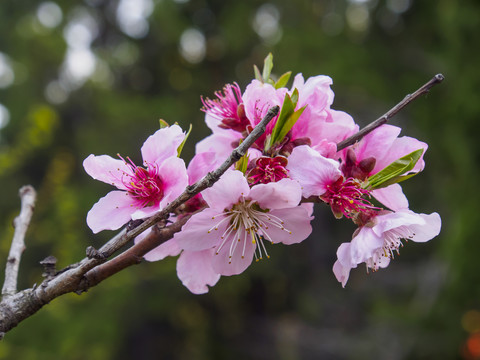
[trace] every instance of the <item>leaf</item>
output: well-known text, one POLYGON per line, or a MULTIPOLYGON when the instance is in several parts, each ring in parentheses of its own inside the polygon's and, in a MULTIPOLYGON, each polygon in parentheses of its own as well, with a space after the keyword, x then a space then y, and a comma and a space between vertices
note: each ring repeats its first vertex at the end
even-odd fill
POLYGON ((273 57, 272 53, 269 53, 265 59, 264 62, 264 64, 262 76, 265 83, 270 83, 270 77, 273 66, 273 57))
POLYGON ((306 105, 296 111, 287 118, 283 126, 278 135, 278 142, 281 142, 287 134, 290 131, 304 111, 307 105, 306 105))
POLYGON ((247 152, 245 155, 240 158, 235 165, 235 169, 240 171, 244 174, 246 174, 247 169, 249 160, 249 156, 247 152))
POLYGON ((190 124, 189 129, 184 139, 177 149, 177 156, 180 157, 181 153, 186 142, 191 132, 192 128, 192 124, 190 124))
POLYGON ((289 71, 280 76, 280 77, 277 81, 274 86, 277 90, 278 89, 282 87, 285 87, 289 80, 291 76, 292 72, 290 71, 289 71))
POLYGON ((295 109, 298 99, 299 94, 297 89, 294 89, 292 96, 286 93, 283 104, 281 108, 280 114, 274 127, 272 131, 271 137, 268 142, 265 150, 267 151, 273 146, 277 143, 281 142, 294 125, 303 112, 306 106, 302 107, 302 108, 295 111, 295 109))
POLYGON ((421 157, 423 153, 423 149, 419 149, 395 161, 379 172, 369 177, 366 187, 372 190, 388 186, 392 184, 400 182, 405 180, 415 175, 416 174, 412 174, 403 176, 402 175, 412 170, 418 161, 421 157))
POLYGON ((162 129, 170 126, 169 125, 164 119, 159 119, 160 127, 160 129, 162 129))
POLYGON ((256 65, 254 65, 254 68, 255 78, 263 83, 263 79, 261 74, 260 71, 256 65))

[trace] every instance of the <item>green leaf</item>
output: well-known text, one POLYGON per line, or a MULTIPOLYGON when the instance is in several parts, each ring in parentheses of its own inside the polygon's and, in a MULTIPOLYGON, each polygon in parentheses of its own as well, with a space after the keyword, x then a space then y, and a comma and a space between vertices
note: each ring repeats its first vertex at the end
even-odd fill
POLYGON ((271 83, 270 78, 271 73, 273 66, 273 57, 272 53, 269 53, 265 59, 264 62, 264 64, 262 76, 265 83, 271 83))
POLYGON ((306 106, 303 107, 295 112, 295 108, 299 97, 298 90, 294 89, 292 96, 286 93, 283 104, 281 108, 280 114, 274 127, 272 131, 271 137, 267 143, 265 150, 267 151, 273 146, 277 143, 280 143, 291 129, 303 112, 306 106))
POLYGON ((181 153, 186 142, 191 132, 192 128, 192 124, 190 124, 189 129, 184 139, 177 149, 177 156, 180 157, 181 153))
POLYGON ((159 119, 160 126, 160 130, 161 129, 165 128, 170 126, 169 125, 165 120, 161 119, 159 119))
POLYGON ((397 183, 399 183, 413 177, 414 176, 415 176, 419 173, 412 173, 410 174, 401 176, 397 176, 387 181, 380 185, 381 186, 376 188, 384 188, 390 185, 397 183))
POLYGON ((280 77, 277 81, 274 86, 277 90, 278 89, 282 87, 285 87, 289 80, 291 76, 292 72, 290 71, 289 71, 280 76, 280 77))
POLYGON ((247 152, 245 155, 240 158, 235 165, 235 169, 240 171, 244 174, 246 174, 247 169, 249 160, 249 156, 247 152))
POLYGON ((256 65, 254 65, 254 68, 255 78, 263 83, 263 79, 260 71, 256 65))
POLYGON ((418 161, 421 157, 423 153, 423 149, 419 149, 395 161, 379 172, 369 177, 366 187, 372 190, 385 187, 390 185, 396 183, 403 181, 415 175, 416 174, 412 174, 401 176, 412 170, 418 161))
POLYGON ((296 111, 287 118, 283 126, 278 135, 278 142, 281 142, 287 134, 290 131, 304 111, 307 105, 306 105, 296 111))

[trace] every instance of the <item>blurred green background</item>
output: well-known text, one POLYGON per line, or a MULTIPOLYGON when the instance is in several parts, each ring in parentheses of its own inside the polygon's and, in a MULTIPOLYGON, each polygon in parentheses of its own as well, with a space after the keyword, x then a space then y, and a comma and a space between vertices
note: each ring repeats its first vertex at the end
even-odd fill
POLYGON ((331 272, 337 246, 350 239, 354 227, 347 221, 335 221, 326 207, 317 207, 313 235, 300 245, 269 248, 271 259, 254 264, 242 276, 224 277, 206 296, 191 295, 175 276, 175 259, 131 267, 81 296, 69 295, 57 299, 6 335, 0 346, 0 359, 456 359, 480 359, 480 292, 478 191, 479 165, 478 130, 480 74, 480 5, 479 1, 343 0, 226 1, 222 0, 96 0, 47 2, 3 0, 0 5, 0 259, 6 259, 13 231, 11 224, 19 209, 18 188, 31 183, 38 191, 38 201, 22 262, 20 288, 42 282, 40 260, 54 254, 61 268, 82 258, 88 245, 98 246, 114 234, 107 231, 94 236, 84 223, 87 210, 111 188, 85 175, 81 161, 91 153, 129 156, 138 163, 142 142, 158 128, 158 118, 195 128, 184 154, 187 161, 193 156, 194 143, 210 133, 203 122, 200 95, 211 96, 226 83, 236 81, 244 89, 253 76, 252 64, 261 65, 268 52, 274 53, 275 75, 289 70, 309 76, 324 74, 333 77, 336 96, 333 108, 348 112, 363 126, 380 115, 435 74, 443 73, 447 80, 395 117, 392 123, 403 127, 403 133, 429 143, 424 173, 403 185, 413 211, 426 213, 439 212, 444 223, 440 236, 425 244, 409 243, 387 269, 367 275, 362 265, 353 272, 344 290, 331 272))

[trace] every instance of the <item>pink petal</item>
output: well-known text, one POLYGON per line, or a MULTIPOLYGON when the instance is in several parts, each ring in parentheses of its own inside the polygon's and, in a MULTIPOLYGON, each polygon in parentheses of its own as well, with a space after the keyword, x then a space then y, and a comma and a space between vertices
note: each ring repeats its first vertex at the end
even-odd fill
POLYGON ((256 246, 260 245, 253 244, 250 237, 245 237, 240 234, 241 241, 233 243, 233 245, 237 246, 230 259, 230 248, 232 243, 227 243, 218 251, 218 255, 214 255, 212 264, 214 271, 222 275, 228 276, 242 273, 252 262, 256 246))
MULTIPOLYGON (((393 143, 400 133, 401 129, 398 127, 386 124, 384 124, 365 136, 358 144, 356 151, 357 161, 370 157, 374 157, 378 160, 379 157, 384 157, 386 149, 390 148, 393 143)), ((386 166, 384 166, 379 169, 382 169, 386 166)))
POLYGON ((201 251, 191 252, 193 251, 184 251, 180 256, 177 262, 177 274, 183 285, 187 287, 193 294, 203 294, 208 292, 208 288, 207 285, 214 286, 220 278, 220 274, 216 273, 213 269, 212 265, 213 249, 201 251))
POLYGON ((130 168, 121 160, 113 158, 107 155, 96 156, 91 154, 84 160, 83 164, 85 171, 94 179, 107 183, 116 187, 121 190, 125 190, 126 188, 121 180, 125 173, 130 174, 132 173, 130 168))
POLYGON ((163 183, 164 187, 164 198, 161 200, 160 207, 162 209, 169 203, 176 199, 182 193, 188 185, 188 178, 187 171, 185 165, 184 160, 177 157, 170 157, 163 162, 159 166, 159 173, 163 183))
POLYGON ((155 206, 149 206, 142 208, 136 209, 131 215, 132 220, 142 219, 153 216, 154 215, 159 211, 161 210, 159 206, 155 206))
POLYGON ((189 185, 193 184, 204 177, 208 172, 214 170, 221 164, 217 164, 216 158, 216 154, 213 152, 203 152, 195 155, 190 162, 187 169, 188 177, 189 181, 189 185))
POLYGON ((410 226, 411 230, 413 231, 415 235, 412 240, 416 242, 425 242, 430 240, 435 237, 440 233, 441 227, 441 219, 438 213, 433 213, 428 215, 424 214, 417 214, 421 216, 425 223, 420 225, 414 225, 410 226))
POLYGON ((351 240, 350 244, 351 260, 351 264, 359 264, 363 262, 372 257, 374 252, 378 249, 383 247, 384 243, 383 237, 376 234, 371 228, 364 226, 360 230, 355 237, 351 240))
POLYGON ((184 139, 185 135, 182 130, 178 125, 172 125, 172 126, 158 130, 145 141, 141 149, 143 160, 152 163, 160 164, 165 159, 169 157, 176 156, 178 147, 184 139))
POLYGON ((351 268, 345 267, 338 260, 334 263, 333 267, 333 271, 336 278, 342 285, 344 288, 349 278, 349 276, 351 268))
POLYGON ((207 208, 191 217, 183 227, 181 231, 175 234, 174 238, 177 242, 180 248, 191 251, 197 251, 212 248, 221 242, 221 237, 225 230, 228 224, 228 220, 223 222, 215 231, 215 225, 219 223, 224 217, 223 215, 218 216, 218 210, 207 208))
POLYGON ((371 193, 377 200, 385 206, 394 211, 398 211, 404 209, 408 209, 409 204, 408 200, 404 194, 400 185, 398 184, 393 184, 387 187, 374 190, 371 193))
MULTIPOLYGON (((181 253, 181 249, 178 245, 174 239, 170 239, 144 255, 144 259, 151 262, 156 261, 162 260, 168 256, 176 256, 181 253)), ((134 242, 137 243, 138 235, 134 242)))
POLYGON ((373 231, 379 236, 382 236, 386 232, 396 228, 405 227, 409 227, 412 225, 424 225, 425 223, 424 219, 420 215, 408 210, 394 212, 379 216, 376 218, 377 224, 373 227, 373 231))
POLYGON ((383 151, 381 154, 385 156, 379 156, 374 169, 372 173, 376 173, 392 163, 398 159, 409 154, 414 151, 420 149, 424 149, 422 156, 418 161, 413 169, 408 173, 412 173, 422 171, 425 165, 423 158, 424 154, 428 147, 426 143, 420 141, 414 138, 408 137, 401 137, 394 140, 388 151, 383 151))
POLYGON ((303 107, 301 106, 307 105, 312 108, 322 111, 333 103, 334 94, 330 87, 333 82, 331 78, 322 74, 317 76, 308 78, 306 82, 302 85, 299 83, 297 83, 297 87, 299 94, 298 107, 303 107))
POLYGON ((204 199, 210 207, 222 211, 227 208, 230 208, 232 205, 237 203, 242 195, 245 196, 249 195, 250 189, 248 183, 241 171, 227 170, 221 177, 212 187, 205 190, 201 193, 204 199))
POLYGON ((266 229, 262 229, 262 232, 267 233, 269 238, 275 243, 282 243, 288 245, 298 243, 306 239, 311 234, 312 230, 311 221, 314 219, 308 213, 306 209, 301 206, 291 208, 275 210, 271 211, 270 214, 277 217, 283 221, 284 230, 271 225, 266 229))
POLYGON ((92 208, 87 215, 87 224, 95 234, 103 230, 115 230, 121 227, 131 219, 131 214, 135 209, 132 205, 132 200, 125 191, 111 191, 106 196, 101 198, 92 208))
POLYGON ((298 181, 302 187, 303 197, 309 197, 313 195, 319 196, 326 192, 326 186, 337 180, 342 175, 339 169, 339 163, 331 159, 325 158, 309 147, 304 145, 294 148, 288 159, 288 163, 287 168, 289 171, 290 178, 298 181))
POLYGON ((215 133, 207 137, 196 144, 196 153, 213 152, 216 154, 219 159, 223 162, 232 151, 235 147, 231 145, 237 143, 242 138, 241 134, 235 131, 233 131, 226 133, 215 133))
MULTIPOLYGON (((245 112, 253 127, 260 122, 260 121, 266 114, 270 108, 276 105, 282 106, 285 90, 276 90, 272 85, 261 82, 257 80, 253 80, 247 87, 242 97, 245 107, 245 112)), ((274 125, 272 123, 269 128, 274 125)))
POLYGON ((347 269, 356 268, 358 264, 358 263, 352 259, 351 244, 352 243, 342 243, 337 250, 336 255, 337 253, 337 261, 341 264, 343 268, 349 268, 347 269))
POLYGON ((290 208, 298 205, 302 197, 302 191, 298 182, 286 178, 274 183, 260 184, 252 187, 248 198, 258 203, 262 209, 275 209, 290 208))

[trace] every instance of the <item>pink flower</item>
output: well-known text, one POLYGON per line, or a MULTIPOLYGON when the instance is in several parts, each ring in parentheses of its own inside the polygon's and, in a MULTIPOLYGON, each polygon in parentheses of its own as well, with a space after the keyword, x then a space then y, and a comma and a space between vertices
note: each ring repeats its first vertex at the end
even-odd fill
POLYGON ((211 189, 206 189, 202 194, 209 208, 192 216, 184 226, 181 232, 175 234, 174 239, 188 257, 202 256, 202 262, 208 262, 212 266, 196 272, 188 271, 180 263, 176 268, 183 282, 190 284, 196 289, 206 289, 205 284, 214 280, 213 274, 232 275, 241 273, 249 266, 254 257, 258 260, 269 256, 264 242, 291 244, 300 242, 307 238, 312 230, 310 223, 312 218, 306 207, 298 205, 301 199, 301 190, 297 182, 287 179, 283 179, 276 183, 260 184, 250 188, 246 179, 240 171, 228 170, 211 189), (184 279, 188 273, 188 282, 184 279))
POLYGON ((307 198, 312 196, 319 197, 321 200, 330 205, 333 213, 338 218, 344 216, 355 220, 359 214, 370 216, 379 209, 375 207, 366 199, 370 197, 370 192, 361 187, 361 183, 353 178, 349 178, 345 179, 339 169, 340 164, 337 161, 323 157, 318 152, 307 146, 300 146, 295 148, 289 158, 287 167, 290 178, 298 181, 302 187, 303 196, 307 198))
MULTIPOLYGON (((416 150, 421 149, 427 150, 428 146, 427 144, 411 137, 397 137, 400 134, 401 128, 386 124, 381 126, 365 136, 356 144, 345 150, 341 151, 342 164, 341 169, 345 177, 352 177, 363 181, 372 175, 377 173, 395 161, 408 154, 416 150)), ((395 211, 408 208, 409 204, 399 184, 394 184, 385 188, 377 189, 371 192, 374 197, 384 205, 395 211)), ((423 154, 416 165, 409 173, 414 173, 422 171, 425 165, 423 154)))
POLYGON ((91 154, 82 162, 86 172, 95 179, 114 185, 118 190, 112 191, 98 201, 87 214, 87 223, 94 233, 104 230, 114 230, 119 228, 131 219, 141 219, 152 215, 160 210, 181 194, 188 184, 187 172, 183 160, 177 157, 177 149, 183 140, 185 136, 179 126, 175 125, 168 128, 161 129, 147 139, 141 149, 144 167, 137 166, 128 158, 126 160, 119 156, 121 160, 112 158, 106 155, 96 156, 91 154))
POLYGON ((338 281, 344 286, 348 280, 351 268, 356 268, 358 264, 365 262, 368 269, 376 270, 387 267, 394 254, 399 253, 399 249, 403 244, 402 240, 406 241, 411 240, 415 242, 424 242, 428 241, 439 234, 441 226, 441 221, 440 216, 436 213, 428 214, 417 214, 408 210, 394 212, 386 212, 373 218, 366 225, 359 228, 350 243, 342 243, 338 249, 337 254, 338 259, 333 266, 333 271, 338 281))

